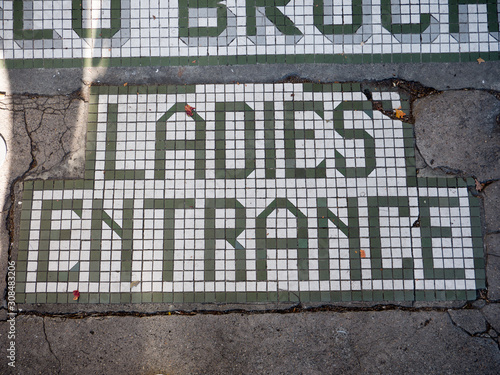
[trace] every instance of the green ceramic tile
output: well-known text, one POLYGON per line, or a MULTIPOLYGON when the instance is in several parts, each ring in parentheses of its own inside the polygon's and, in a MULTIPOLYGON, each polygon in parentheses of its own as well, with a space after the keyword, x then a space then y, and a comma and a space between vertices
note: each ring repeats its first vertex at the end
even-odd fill
MULTIPOLYGON (((351 99, 365 88, 358 83, 326 84, 316 83, 297 84, 255 84, 92 87, 84 180, 53 180, 25 182, 19 228, 17 263, 20 303, 223 303, 393 301, 469 299, 486 284, 479 201, 467 191, 474 181, 416 177, 413 127, 387 117, 383 121, 384 128, 392 128, 390 135, 368 130, 376 116, 369 101, 351 99), (69 293, 36 293, 29 282, 34 277, 37 283, 74 285, 88 279, 76 302, 69 293), (456 248, 459 259, 448 248, 455 237, 462 235, 463 250, 456 248), (455 219, 454 215, 469 215, 470 226, 455 219), (343 98, 331 109, 332 92, 343 98), (102 284, 114 292, 98 293, 102 284), (195 108, 192 114, 186 113, 186 103, 195 108), (460 262, 461 257, 474 260, 473 264, 460 262), (371 290, 360 286, 370 280, 371 290), (426 280, 432 282, 436 290, 425 285, 426 280), (392 163, 399 170, 382 167, 392 163), (361 114, 362 121, 351 119, 361 114), (465 278, 473 270, 474 278, 465 278)), ((401 97, 401 108, 410 111, 408 98, 401 97)), ((392 101, 383 102, 384 110, 394 110, 392 101)), ((373 95, 385 92, 373 87, 373 95)))

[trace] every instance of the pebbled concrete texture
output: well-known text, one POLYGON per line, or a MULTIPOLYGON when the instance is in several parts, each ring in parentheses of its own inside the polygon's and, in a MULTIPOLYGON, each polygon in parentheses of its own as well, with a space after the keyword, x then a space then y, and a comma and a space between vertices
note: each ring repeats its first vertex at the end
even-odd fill
POLYGON ((437 90, 464 89, 469 88, 500 91, 500 61, 488 61, 479 65, 477 62, 459 63, 451 63, 363 64, 287 64, 219 66, 137 67, 109 67, 61 69, 20 69, 8 71, 9 75, 0 75, 0 89, 15 94, 34 93, 44 95, 64 95, 80 89, 84 85, 96 84, 119 85, 126 83, 131 85, 160 84, 224 83, 233 82, 273 82, 282 80, 290 76, 294 76, 315 81, 327 82, 340 81, 370 81, 397 78, 408 81, 415 81, 437 90), (7 79, 17 83, 9 88, 7 79))
MULTIPOLYGON (((490 184, 485 187, 483 193, 484 200, 485 220, 485 225, 486 233, 500 232, 500 180, 490 184)), ((496 161, 500 164, 500 159, 496 161)))
POLYGON ((480 181, 500 179, 500 125, 497 118, 500 114, 500 100, 490 93, 475 90, 469 91, 451 91, 429 96, 415 101, 413 111, 415 119, 415 130, 417 147, 428 165, 434 168, 438 168, 466 176, 473 176, 480 181))
POLYGON ((322 374, 326 373, 401 374, 409 373, 416 374, 497 374, 500 363, 500 353, 497 342, 486 333, 484 337, 476 336, 476 324, 471 325, 473 334, 468 332, 467 321, 476 319, 477 313, 483 321, 480 311, 474 310, 464 317, 451 319, 447 311, 412 312, 395 310, 378 312, 326 312, 291 314, 164 316, 142 317, 93 317, 77 320, 60 318, 25 316, 18 318, 17 363, 15 372, 3 366, 2 373, 25 374, 234 374, 322 374))
POLYGON ((485 237, 484 240, 486 251, 486 266, 488 289, 488 297, 492 300, 500 300, 500 181, 495 181, 485 187, 482 193, 484 204, 484 213, 485 217, 484 226, 485 237))
POLYGON ((451 319, 455 325, 461 328, 471 335, 474 335, 486 332, 487 328, 486 321, 480 311, 476 310, 449 310, 448 313, 451 319))
POLYGON ((481 310, 482 313, 486 319, 491 328, 497 332, 497 334, 500 333, 500 305, 498 304, 488 304, 490 305, 485 305, 481 310))
POLYGON ((500 233, 490 233, 492 234, 487 234, 485 237, 485 243, 486 247, 488 250, 488 254, 492 256, 500 257, 500 233))
MULTIPOLYGON (((490 254, 490 249, 488 249, 488 252, 486 264, 487 285, 488 293, 488 299, 493 300, 500 301, 500 257, 490 254)), ((491 241, 487 244, 491 246, 491 241)))

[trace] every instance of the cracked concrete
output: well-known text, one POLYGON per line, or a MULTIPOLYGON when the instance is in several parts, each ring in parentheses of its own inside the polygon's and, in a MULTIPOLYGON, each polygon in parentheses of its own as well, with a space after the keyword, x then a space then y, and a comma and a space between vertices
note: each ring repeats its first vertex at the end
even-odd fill
MULTIPOLYGON (((481 308, 481 312, 484 316, 487 321, 496 333, 499 334, 500 330, 500 306, 497 302, 496 304, 488 304, 481 308)), ((497 339, 498 341, 498 336, 497 339)))
MULTIPOLYGON (((0 102, 0 112, 2 120, 0 124, 0 131, 4 136, 8 149, 16 152, 8 152, 6 160, 0 169, 3 185, 0 195, 0 220, 7 225, 0 226, 0 263, 2 270, 6 269, 7 260, 10 254, 9 249, 14 242, 14 209, 22 202, 15 202, 14 196, 19 193, 20 189, 18 182, 29 179, 81 178, 83 174, 85 158, 85 141, 88 89, 65 96, 48 97, 28 95, 16 95, 4 97, 0 102)), ((0 289, 5 290, 5 277, 1 277, 0 282, 0 289)), ((2 294, 2 305, 5 306, 5 296, 2 294)))
MULTIPOLYGON (((499 333, 495 328, 488 320, 488 316, 478 310, 449 310, 448 314, 453 324, 471 337, 478 337, 490 339, 497 345, 500 351, 499 333)), ((498 308, 497 304, 490 305, 493 309, 498 308)), ((491 318, 495 319, 494 314, 491 318)))
POLYGON ((440 374, 496 374, 500 360, 500 352, 495 341, 490 338, 471 335, 453 323, 447 312, 407 312, 397 311, 369 312, 338 313, 326 312, 292 314, 165 316, 139 318, 130 316, 90 318, 76 320, 44 317, 22 316, 18 318, 18 363, 23 364, 24 373, 63 374, 168 374, 172 373, 187 374, 272 374, 301 373, 305 374, 346 373, 381 374, 385 373, 440 374))
POLYGON ((415 64, 409 63, 361 64, 271 64, 219 66, 151 67, 99 67, 80 69, 16 69, 9 72, 9 76, 0 76, 0 86, 8 86, 8 82, 2 82, 8 78, 17 84, 9 88, 6 92, 21 94, 28 92, 46 95, 65 95, 79 89, 84 84, 122 85, 127 82, 129 85, 156 84, 228 83, 233 82, 272 82, 281 80, 291 75, 299 76, 315 81, 327 82, 338 81, 361 81, 370 80, 377 81, 396 78, 408 81, 419 82, 423 85, 438 90, 463 89, 471 88, 500 91, 500 61, 490 61, 479 65, 476 61, 464 63, 437 63, 415 64))
POLYGON ((62 369, 62 365, 61 360, 57 357, 52 348, 51 342, 49 341, 46 330, 46 318, 44 317, 42 317, 42 321, 43 331, 46 343, 49 350, 53 357, 57 360, 58 364, 58 372, 56 373, 60 374, 62 369))
POLYGON ((86 103, 83 99, 69 96, 45 97, 36 97, 27 99, 21 96, 15 98, 13 105, 14 109, 14 126, 24 121, 26 132, 31 144, 32 156, 36 164, 24 178, 28 179, 41 179, 82 178, 83 174, 85 154, 86 108, 86 103))
POLYGON ((500 181, 495 181, 484 188, 481 195, 484 197, 485 233, 485 244, 487 257, 486 260, 486 270, 488 278, 488 297, 492 300, 500 301, 500 181))
POLYGON ((486 321, 480 311, 476 310, 449 310, 448 313, 451 319, 455 325, 461 328, 465 331, 472 336, 486 332, 487 328, 486 321))
POLYGON ((469 90, 449 91, 419 99, 414 103, 413 114, 415 118, 415 130, 417 147, 428 165, 433 168, 439 168, 446 172, 466 176, 473 176, 481 182, 500 179, 500 125, 497 121, 497 117, 500 113, 500 101, 493 95, 483 91, 469 90))
MULTIPOLYGON (((351 303, 352 309, 330 311, 291 309, 288 314, 236 311, 226 314, 196 314, 183 316, 174 312, 187 306, 159 306, 152 304, 148 309, 163 309, 162 315, 135 314, 141 306, 123 306, 118 313, 115 306, 98 306, 99 316, 59 316, 47 313, 44 306, 35 305, 30 313, 21 312, 17 317, 17 369, 11 373, 4 360, 0 361, 0 372, 18 374, 120 374, 124 373, 141 374, 177 373, 181 374, 290 373, 318 374, 327 372, 376 374, 389 373, 496 374, 500 365, 499 333, 500 329, 500 215, 499 198, 500 180, 498 115, 500 111, 499 100, 485 91, 463 90, 445 92, 418 99, 413 103, 417 146, 422 155, 417 165, 423 173, 438 175, 448 172, 477 177, 480 181, 490 181, 479 194, 484 200, 484 225, 488 288, 476 301, 467 303, 459 301, 429 304, 422 302, 389 306, 351 303)), ((19 185, 9 188, 17 180, 38 178, 80 178, 83 171, 88 90, 80 95, 39 96, 21 95, 8 96, 0 104, 0 130, 6 139, 9 150, 14 150, 0 170, 5 189, 2 197, 0 218, 5 224, 11 207, 16 208, 19 185)), ((5 271, 10 239, 7 225, 0 227, 0 265, 5 271)), ((7 314, 4 308, 0 313, 0 341, 3 349, 7 344, 7 314)), ((74 312, 74 306, 58 306, 61 314, 74 312)), ((232 306, 222 305, 213 308, 222 312, 232 306)), ((5 278, 2 273, 0 288, 5 291, 5 278)), ((445 89, 447 84, 441 83, 434 88, 445 89)), ((65 90, 74 89, 72 83, 65 90)))

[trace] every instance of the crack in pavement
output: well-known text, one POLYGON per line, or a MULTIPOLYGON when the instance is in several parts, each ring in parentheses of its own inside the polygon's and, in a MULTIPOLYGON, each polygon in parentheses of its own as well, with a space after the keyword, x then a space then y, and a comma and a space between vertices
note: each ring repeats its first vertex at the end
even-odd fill
MULTIPOLYGON (((15 178, 11 184, 10 189, 10 196, 9 194, 10 201, 8 199, 5 203, 10 202, 10 206, 8 209, 8 212, 5 225, 7 230, 9 239, 8 251, 7 258, 9 262, 12 258, 12 252, 15 240, 14 235, 15 230, 14 229, 15 202, 16 192, 15 192, 18 182, 22 182, 26 177, 30 171, 37 167, 37 163, 34 151, 33 141, 30 134, 28 130, 28 126, 26 120, 26 115, 24 115, 25 124, 25 128, 27 135, 30 140, 30 153, 32 159, 27 169, 19 176, 15 178)), ((5 278, 6 282, 6 286, 3 295, 3 300, 6 301, 7 294, 8 290, 8 274, 6 271, 5 278)))
POLYGON ((417 82, 401 80, 401 79, 394 78, 381 81, 365 81, 361 83, 362 91, 366 97, 372 104, 372 109, 380 112, 384 115, 394 120, 401 121, 412 124, 416 123, 413 114, 413 104, 415 100, 428 96, 442 93, 442 91, 435 90, 434 88, 427 87, 417 82), (378 89, 387 91, 396 89, 396 92, 405 94, 409 96, 409 113, 401 117, 398 116, 394 109, 384 109, 382 101, 373 100, 372 89, 374 86, 378 89))
MULTIPOLYGON (((310 306, 305 306, 299 303, 286 308, 252 309, 245 309, 231 308, 224 310, 198 309, 186 310, 179 309, 159 310, 150 312, 117 310, 115 311, 90 311, 68 312, 42 312, 35 310, 23 310, 18 312, 19 315, 47 317, 62 317, 70 319, 82 319, 90 317, 125 316, 146 317, 164 315, 184 315, 188 316, 199 315, 221 315, 236 314, 257 315, 274 313, 281 314, 290 314, 308 312, 335 312, 339 313, 354 312, 370 312, 393 311, 395 310, 409 312, 446 312, 448 311, 479 310, 473 306, 473 302, 465 302, 461 307, 432 307, 426 306, 420 307, 393 305, 395 304, 388 304, 369 306, 336 306, 332 305, 310 306)), ((485 300, 485 306, 491 304, 496 304, 500 301, 491 301, 485 300)))
POLYGON ((484 314, 480 314, 484 317, 486 327, 484 331, 472 333, 460 325, 454 320, 449 311, 445 311, 450 320, 453 325, 454 326, 471 337, 475 337, 487 339, 491 339, 496 345, 500 352, 500 343, 498 337, 499 334, 488 321, 484 314), (496 333, 496 337, 492 337, 488 332, 492 331, 496 333))
POLYGON ((53 350, 50 342, 47 335, 46 330, 45 321, 45 317, 43 317, 42 320, 44 336, 45 336, 45 339, 48 345, 48 348, 50 352, 58 362, 59 366, 58 374, 60 374, 62 370, 62 364, 61 360, 57 357, 53 350))
MULTIPOLYGON (((362 82, 362 91, 365 96, 372 104, 372 109, 378 111, 387 117, 397 121, 402 121, 414 125, 415 123, 415 118, 413 114, 414 107, 414 103, 417 99, 421 99, 428 96, 436 96, 441 94, 445 91, 439 91, 433 88, 425 86, 417 82, 407 81, 396 79, 387 79, 389 80, 370 82, 362 82), (406 94, 409 98, 409 104, 410 108, 409 112, 402 117, 398 116, 394 109, 385 109, 382 102, 373 99, 372 90, 375 87, 381 90, 386 90, 395 89, 400 94, 406 94)), ((463 171, 449 167, 444 165, 436 166, 431 165, 433 161, 428 162, 423 156, 416 141, 416 134, 414 146, 420 157, 421 161, 426 165, 422 168, 417 168, 417 174, 422 169, 429 168, 434 171, 440 171, 445 174, 454 176, 458 178, 475 177, 464 174, 463 171)), ((487 184, 491 183, 495 180, 489 181, 482 181, 482 183, 487 184)), ((490 93, 500 95, 500 93, 493 92, 490 90, 486 90, 490 93)), ((466 89, 454 91, 468 91, 466 89)))
MULTIPOLYGON (((50 173, 56 166, 69 158, 71 154, 81 149, 74 151, 66 151, 63 139, 71 128, 68 124, 67 114, 75 100, 80 100, 88 104, 88 99, 80 90, 66 96, 67 102, 61 107, 57 107, 58 102, 51 103, 51 99, 56 99, 57 96, 17 95, 13 99, 14 108, 4 108, 4 104, 0 103, 2 108, 15 112, 23 112, 25 130, 30 142, 31 161, 29 167, 13 181, 10 187, 10 207, 4 210, 8 212, 6 223, 9 237, 8 259, 11 259, 12 249, 14 242, 14 218, 16 189, 19 182, 23 182, 37 166, 43 166, 37 160, 38 143, 33 137, 41 128, 45 116, 50 115, 62 116, 65 129, 60 135, 59 141, 64 154, 58 163, 40 173, 50 173), (36 128, 30 126, 27 115, 28 110, 37 110, 42 112, 36 128), (28 102, 25 98, 34 99, 28 102)), ((413 112, 413 101, 431 95, 437 95, 443 92, 422 85, 417 82, 412 82, 395 79, 390 79, 383 81, 362 82, 365 96, 372 104, 373 109, 378 111, 391 118, 396 120, 414 123, 413 112), (373 100, 370 89, 372 87, 391 88, 410 96, 410 113, 402 119, 396 117, 395 112, 384 109, 381 103, 373 100)), ((300 302, 296 305, 284 310, 280 309, 252 310, 234 309, 222 311, 200 310, 191 311, 187 310, 166 311, 154 313, 166 315, 177 314, 185 315, 204 314, 248 313, 252 314, 267 313, 284 313, 312 311, 378 311, 396 309, 407 311, 443 311, 449 308, 425 308, 413 307, 416 301, 412 301, 412 307, 406 307, 386 305, 369 307, 338 307, 334 306, 304 307, 300 302)), ((68 313, 65 317, 84 318, 90 316, 118 316, 122 315, 151 316, 151 313, 133 312, 110 312, 68 313)), ((61 316, 61 314, 39 313, 32 311, 25 311, 20 314, 46 316, 61 316)), ((422 156, 423 163, 428 167, 434 169, 426 161, 422 156)), ((416 151, 420 152, 417 145, 415 144, 416 151)), ((447 173, 456 173, 448 169, 447 173)), ((468 308, 466 304, 460 308, 468 308)), ((7 292, 7 288, 4 293, 4 299, 7 292)), ((494 93, 499 97, 500 93, 494 93)), ((499 256, 493 254, 487 256, 499 256)))
MULTIPOLYGON (((16 207, 15 202, 19 184, 26 180, 36 168, 40 166, 42 170, 38 174, 46 173, 65 162, 70 156, 79 152, 83 148, 80 147, 75 150, 66 151, 63 139, 71 128, 68 124, 67 115, 75 101, 79 101, 88 102, 80 91, 67 95, 63 101, 55 97, 27 95, 15 95, 0 103, 0 109, 9 111, 20 115, 19 119, 24 123, 24 130, 29 141, 29 149, 31 160, 26 170, 20 172, 17 177, 12 180, 3 211, 7 213, 5 224, 9 240, 7 255, 8 262, 12 259, 13 248, 15 241, 15 215, 16 207), (51 167, 45 170, 43 166, 46 162, 51 162, 50 158, 54 152, 47 156, 46 149, 40 150, 39 144, 34 137, 44 124, 44 118, 49 115, 61 116, 65 129, 58 138, 63 154, 51 167), (38 120, 34 125, 29 116, 29 111, 36 111, 41 112, 38 120), (37 153, 46 158, 41 164, 37 158, 37 153)), ((6 287, 3 294, 3 301, 6 301, 8 283, 6 283, 6 287)), ((7 272, 5 276, 7 282, 7 272)))

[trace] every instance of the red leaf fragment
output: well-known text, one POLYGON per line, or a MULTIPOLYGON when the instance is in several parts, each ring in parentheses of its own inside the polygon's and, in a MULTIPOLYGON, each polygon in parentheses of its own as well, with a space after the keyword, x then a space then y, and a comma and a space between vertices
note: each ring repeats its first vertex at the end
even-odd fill
POLYGON ((75 300, 75 301, 79 299, 80 293, 78 290, 74 290, 73 293, 73 300, 75 300))
POLYGON ((196 108, 189 106, 191 105, 186 104, 185 107, 185 111, 188 116, 192 117, 193 115, 193 110, 196 108))

